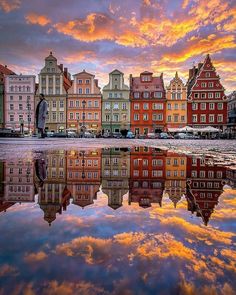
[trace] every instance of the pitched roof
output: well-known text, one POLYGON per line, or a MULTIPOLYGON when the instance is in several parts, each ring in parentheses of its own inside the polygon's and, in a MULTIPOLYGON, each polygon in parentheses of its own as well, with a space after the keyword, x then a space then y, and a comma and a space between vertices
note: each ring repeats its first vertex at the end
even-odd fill
POLYGON ((1 74, 10 75, 14 75, 15 73, 8 68, 6 68, 8 67, 1 64, 0 65, 0 72, 1 74))

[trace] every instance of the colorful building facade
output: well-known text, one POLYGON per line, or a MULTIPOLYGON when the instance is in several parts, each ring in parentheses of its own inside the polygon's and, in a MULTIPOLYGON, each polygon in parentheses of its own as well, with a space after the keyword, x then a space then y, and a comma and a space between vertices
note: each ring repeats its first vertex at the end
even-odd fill
POLYGON ((147 134, 151 132, 157 133, 165 130, 166 106, 165 88, 164 87, 163 74, 159 77, 154 77, 152 72, 144 71, 146 72, 141 73, 139 77, 133 77, 130 74, 130 89, 131 111, 131 130, 136 134, 147 134))
POLYGON ((8 68, 6 65, 4 66, 0 64, 0 128, 3 128, 4 126, 4 121, 5 123, 4 116, 4 107, 5 105, 4 100, 5 88, 4 86, 5 80, 4 76, 7 75, 15 75, 15 73, 9 69, 8 68))
POLYGON ((57 59, 53 55, 51 51, 49 56, 45 58, 45 65, 40 72, 39 76, 39 85, 38 87, 35 107, 39 101, 39 94, 43 93, 48 104, 48 115, 46 121, 46 131, 57 132, 64 132, 67 128, 66 120, 67 100, 67 91, 71 86, 71 82, 70 75, 67 68, 63 68, 63 64, 57 65, 57 59))
POLYGON ((188 89, 188 125, 192 127, 201 127, 212 126, 220 129, 225 130, 227 122, 227 97, 225 96, 224 89, 220 81, 220 77, 217 74, 209 55, 207 55, 203 63, 198 64, 198 68, 194 67, 189 70, 188 89))
POLYGON ((5 88, 4 109, 5 127, 14 130, 18 130, 25 131, 29 133, 33 133, 35 126, 35 100, 34 102, 35 94, 35 76, 27 75, 5 75, 5 88))
POLYGON ((178 76, 178 73, 176 72, 174 79, 171 80, 169 85, 166 88, 166 125, 167 129, 172 128, 181 128, 186 126, 187 124, 187 87, 183 82, 178 76))
POLYGON ((158 203, 161 207, 165 183, 165 153, 167 152, 158 149, 146 147, 136 147, 131 150, 130 159, 130 166, 129 197, 129 204, 135 203, 139 203, 139 206, 145 208, 151 207, 151 203, 158 203))
POLYGON ((109 83, 103 88, 102 107, 102 126, 103 132, 119 132, 122 130, 130 130, 130 109, 129 90, 128 86, 124 84, 124 74, 117 70, 113 70, 109 75, 109 83))
POLYGON ((87 73, 84 69, 84 71, 77 74, 73 76, 74 78, 72 85, 68 91, 67 118, 67 125, 69 130, 73 130, 79 133, 83 131, 90 131, 96 134, 101 132, 101 94, 100 89, 98 85, 98 81, 93 74, 87 73))

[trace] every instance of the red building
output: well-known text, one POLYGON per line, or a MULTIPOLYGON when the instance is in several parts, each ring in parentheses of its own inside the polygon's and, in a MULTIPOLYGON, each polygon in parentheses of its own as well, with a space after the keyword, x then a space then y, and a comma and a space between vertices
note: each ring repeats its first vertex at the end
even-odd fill
POLYGON ((163 74, 159 77, 153 77, 153 73, 146 71, 141 73, 139 77, 133 77, 130 74, 130 89, 131 111, 131 130, 136 134, 146 134, 150 132, 154 132, 157 133, 162 131, 165 129, 165 125, 166 101, 164 83, 163 78, 163 74))
POLYGON ((134 202, 139 203, 139 206, 145 208, 151 207, 151 203, 158 203, 161 207, 162 198, 165 185, 165 158, 166 152, 155 148, 143 147, 137 147, 132 149, 130 157, 130 174, 129 197, 129 204, 134 202))
POLYGON ((202 127, 211 126, 222 129, 223 131, 226 127, 227 121, 227 104, 226 97, 224 92, 224 88, 220 82, 220 78, 217 74, 210 57, 208 53, 205 59, 204 63, 199 63, 197 68, 196 66, 189 70, 188 89, 188 125, 194 127, 202 127))
POLYGON ((195 157, 187 157, 187 181, 186 196, 188 204, 188 210, 192 212, 192 213, 196 212, 196 216, 201 217, 205 225, 207 225, 216 205, 218 204, 218 200, 223 191, 223 187, 226 182, 226 168, 222 166, 218 166, 213 163, 213 159, 209 157, 203 157, 199 158, 195 157))

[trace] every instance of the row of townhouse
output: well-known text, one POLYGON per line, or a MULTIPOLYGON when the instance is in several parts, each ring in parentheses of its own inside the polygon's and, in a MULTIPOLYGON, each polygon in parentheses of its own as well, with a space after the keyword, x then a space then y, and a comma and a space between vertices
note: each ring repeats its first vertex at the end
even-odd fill
POLYGON ((235 171, 230 167, 217 166, 210 156, 190 156, 148 147, 137 147, 131 149, 117 148, 98 150, 80 150, 60 151, 48 154, 42 154, 34 163, 27 159, 8 161, 0 165, 1 188, 0 203, 0 210, 4 210, 18 202, 34 202, 37 191, 39 196, 38 200, 40 207, 44 212, 44 218, 50 225, 56 218, 56 214, 65 211, 71 200, 73 204, 83 208, 94 203, 100 193, 106 194, 108 201, 108 206, 115 210, 122 206, 124 196, 128 196, 128 204, 138 203, 141 208, 148 208, 155 204, 162 206, 163 198, 170 198, 175 208, 185 195, 187 202, 187 209, 203 219, 203 223, 207 224, 214 209, 217 204, 226 182, 234 188, 236 184, 235 171))
MULTIPOLYGON (((176 72, 175 76, 165 88, 163 74, 155 77, 152 72, 144 71, 138 77, 129 76, 129 86, 124 83, 124 74, 117 69, 109 73, 109 82, 103 88, 101 93, 98 81, 93 74, 88 73, 84 70, 76 74, 72 78, 67 68, 63 68, 62 64, 58 65, 57 60, 51 52, 45 59, 45 64, 38 76, 39 83, 35 85, 35 75, 17 75, 4 66, 0 66, 0 98, 1 102, 0 115, 1 126, 17 129, 23 124, 25 129, 33 131, 35 127, 35 111, 39 98, 39 93, 44 93, 48 104, 48 114, 46 126, 47 131, 62 132, 69 129, 78 132, 85 129, 95 133, 102 132, 119 132, 124 129, 132 131, 136 134, 146 134, 150 132, 156 133, 186 126, 198 127, 213 126, 225 130, 227 126, 227 99, 224 88, 208 54, 203 62, 189 70, 189 77, 186 85, 176 72)), ((235 130, 234 124, 231 119, 230 128, 235 130)), ((230 108, 234 104, 230 99, 230 108)), ((230 111, 231 116, 235 109, 230 111)))

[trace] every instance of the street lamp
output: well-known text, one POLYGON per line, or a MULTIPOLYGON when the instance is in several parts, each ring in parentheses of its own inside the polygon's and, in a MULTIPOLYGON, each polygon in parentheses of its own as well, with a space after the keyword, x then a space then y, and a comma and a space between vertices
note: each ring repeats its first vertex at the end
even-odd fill
POLYGON ((83 110, 83 114, 82 118, 83 120, 83 139, 85 135, 85 111, 86 101, 84 100, 82 102, 83 110))

